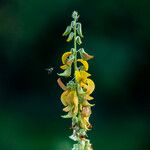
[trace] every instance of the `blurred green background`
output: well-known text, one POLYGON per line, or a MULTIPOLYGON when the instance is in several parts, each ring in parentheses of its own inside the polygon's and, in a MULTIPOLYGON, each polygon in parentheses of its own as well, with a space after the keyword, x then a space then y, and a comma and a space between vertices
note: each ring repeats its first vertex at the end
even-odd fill
POLYGON ((70 150, 73 143, 68 137, 72 133, 69 129, 71 122, 60 117, 63 114, 62 109, 63 107, 59 99, 62 91, 56 83, 57 77, 56 73, 60 71, 59 67, 61 63, 60 59, 63 52, 68 50, 73 45, 65 42, 65 38, 61 36, 69 22, 70 24, 72 11, 77 10, 80 14, 80 21, 82 21, 84 37, 83 46, 87 52, 95 56, 95 59, 90 61, 90 72, 96 84, 96 89, 93 95, 96 99, 92 102, 97 105, 93 108, 93 113, 90 120, 93 125, 93 130, 89 132, 89 136, 93 145, 94 150, 150 150, 150 76, 150 0, 128 0, 124 1, 110 0, 95 0, 91 1, 81 0, 0 0, 0 150, 70 150), (49 77, 44 69, 49 66, 54 67, 54 71, 49 77))

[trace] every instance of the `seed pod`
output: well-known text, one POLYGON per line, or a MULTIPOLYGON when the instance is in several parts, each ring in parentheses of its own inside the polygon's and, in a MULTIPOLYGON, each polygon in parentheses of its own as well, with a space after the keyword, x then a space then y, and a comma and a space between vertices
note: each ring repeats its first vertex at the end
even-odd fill
POLYGON ((78 36, 76 37, 76 41, 80 46, 82 43, 81 38, 78 36))
POLYGON ((78 23, 77 26, 77 32, 79 36, 83 38, 82 30, 82 26, 81 23, 78 23))
POLYGON ((69 42, 73 39, 74 35, 74 33, 72 31, 69 35, 68 39, 67 37, 67 42, 69 42))
POLYGON ((67 36, 71 31, 72 27, 71 26, 67 26, 67 27, 64 33, 63 32, 63 36, 67 36))

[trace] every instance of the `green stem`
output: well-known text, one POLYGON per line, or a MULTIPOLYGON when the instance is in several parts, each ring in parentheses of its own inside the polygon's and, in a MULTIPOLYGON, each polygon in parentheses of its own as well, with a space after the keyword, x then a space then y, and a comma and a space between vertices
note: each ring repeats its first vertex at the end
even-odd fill
MULTIPOLYGON (((75 71, 79 70, 78 69, 77 64, 77 47, 76 38, 77 34, 76 29, 76 23, 77 19, 75 17, 74 22, 74 78, 75 76, 75 71)), ((80 107, 80 102, 79 100, 78 109, 78 113, 77 117, 79 120, 80 116, 80 109, 79 111, 80 107)), ((78 88, 79 84, 76 80, 75 78, 75 80, 77 87, 76 86, 77 96, 78 94, 78 88)), ((80 139, 80 137, 78 142, 79 146, 81 142, 80 139)), ((78 127, 81 127, 79 125, 78 123, 78 127)), ((79 96, 78 97, 79 99, 79 96)))
MULTIPOLYGON (((79 101, 78 106, 78 112, 77 117, 76 115, 78 121, 75 123, 77 123, 75 127, 73 127, 74 132, 75 130, 75 135, 76 135, 78 140, 76 141, 79 143, 75 144, 74 143, 74 148, 71 150, 92 150, 89 145, 90 144, 88 139, 81 139, 80 136, 81 135, 84 133, 81 134, 82 127, 81 129, 80 125, 80 121, 81 115, 80 108, 81 104, 80 99, 78 92, 78 89, 80 85, 79 84, 75 77, 75 71, 79 70, 78 69, 77 64, 77 44, 76 40, 77 34, 76 27, 77 19, 75 16, 74 21, 74 28, 73 26, 74 34, 74 49, 73 53, 74 57, 74 75, 76 86, 76 90, 79 101)), ((72 118, 72 122, 74 122, 73 120, 76 118, 72 118)), ((85 132, 86 134, 86 131, 85 132)))
MULTIPOLYGON (((78 70, 77 63, 77 49, 76 36, 77 32, 76 31, 76 23, 77 19, 75 17, 74 22, 74 71, 76 71, 78 70)), ((79 84, 76 80, 75 78, 75 80, 77 87, 76 89, 78 97, 79 98, 78 92, 78 88, 79 84)), ((78 118, 80 115, 80 110, 79 112, 80 104, 79 102, 78 109, 78 118)), ((75 76, 75 72, 74 73, 74 78, 75 76)))
POLYGON ((74 58, 75 56, 74 61, 74 70, 77 70, 77 49, 76 36, 76 17, 74 20, 74 58))

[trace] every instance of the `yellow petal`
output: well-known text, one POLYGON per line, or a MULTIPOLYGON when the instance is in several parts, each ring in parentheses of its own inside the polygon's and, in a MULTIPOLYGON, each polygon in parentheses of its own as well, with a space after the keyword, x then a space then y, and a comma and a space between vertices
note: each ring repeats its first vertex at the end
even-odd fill
POLYGON ((65 64, 65 65, 60 66, 60 67, 62 70, 66 70, 69 66, 65 64))
POLYGON ((88 77, 92 75, 85 71, 80 71, 81 75, 87 78, 88 77))
POLYGON ((88 77, 92 75, 90 74, 85 71, 81 71, 83 70, 79 71, 75 71, 75 78, 77 82, 80 82, 81 81, 85 83, 88 77))
POLYGON ((84 82, 81 82, 80 85, 86 92, 87 95, 87 93, 88 85, 84 82))
POLYGON ((78 113, 78 97, 76 91, 74 93, 73 102, 74 108, 73 113, 76 114, 78 113))
POLYGON ((68 112, 70 111, 71 107, 68 105, 67 107, 63 108, 63 111, 68 112))
POLYGON ((76 91, 70 91, 67 96, 66 99, 67 106, 68 105, 73 105, 74 93, 76 91))
POLYGON ((89 67, 88 62, 82 59, 78 59, 77 61, 82 63, 85 69, 85 71, 87 71, 89 67))
POLYGON ((93 100, 94 98, 93 97, 89 95, 85 95, 84 99, 85 98, 87 100, 93 100))
POLYGON ((61 95, 61 101, 64 106, 67 106, 67 97, 69 93, 69 91, 68 90, 64 91, 61 95))
POLYGON ((65 52, 62 56, 62 63, 65 64, 67 60, 67 58, 73 53, 69 51, 70 52, 65 52))
POLYGON ((81 70, 80 72, 82 79, 83 82, 86 83, 87 78, 92 75, 88 73, 89 72, 83 71, 81 70))
POLYGON ((89 117, 82 117, 81 120, 81 125, 80 123, 81 128, 88 130, 90 129, 91 125, 89 122, 89 117))
POLYGON ((80 72, 81 71, 75 71, 75 78, 77 82, 80 82, 82 78, 80 72))
POLYGON ((94 83, 91 79, 87 79, 88 89, 87 87, 87 92, 89 95, 93 92, 95 88, 95 84, 94 83))
POLYGON ((86 100, 85 99, 82 103, 83 106, 90 106, 91 107, 95 105, 96 104, 91 104, 86 100))

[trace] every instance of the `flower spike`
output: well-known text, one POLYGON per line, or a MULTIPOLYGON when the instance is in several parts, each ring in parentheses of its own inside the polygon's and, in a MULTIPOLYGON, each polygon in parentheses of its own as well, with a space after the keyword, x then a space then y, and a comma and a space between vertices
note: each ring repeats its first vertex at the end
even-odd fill
POLYGON ((72 127, 73 133, 70 137, 70 138, 78 143, 74 144, 72 150, 93 150, 89 138, 88 140, 87 131, 89 130, 93 127, 92 126, 89 120, 92 113, 91 108, 95 105, 90 103, 94 98, 91 95, 93 92, 95 88, 95 83, 90 79, 91 75, 92 74, 88 73, 89 67, 88 60, 92 59, 94 57, 85 52, 83 48, 79 48, 77 51, 77 47, 81 45, 82 43, 83 34, 82 30, 82 26, 80 22, 78 22, 79 17, 78 12, 74 11, 72 14, 73 21, 70 22, 72 23, 68 26, 63 34, 63 36, 67 36, 67 42, 69 42, 73 41, 74 45, 74 47, 69 51, 65 52, 62 56, 61 61, 62 59, 62 64, 60 67, 63 71, 64 72, 58 74, 59 76, 69 78, 73 77, 72 78, 68 83, 64 84, 60 78, 57 79, 57 82, 63 91, 63 92, 60 97, 61 102, 64 107, 62 112, 67 113, 61 117, 66 118, 71 118, 72 120, 72 127), (78 57, 78 51, 80 55, 78 57))

